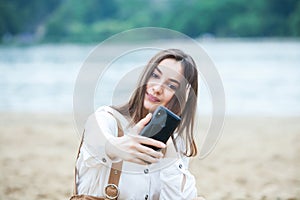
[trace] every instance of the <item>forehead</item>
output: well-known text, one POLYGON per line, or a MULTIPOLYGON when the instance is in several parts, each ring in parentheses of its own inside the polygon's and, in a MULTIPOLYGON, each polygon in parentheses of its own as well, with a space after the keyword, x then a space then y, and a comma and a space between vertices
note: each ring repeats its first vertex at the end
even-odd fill
POLYGON ((182 65, 180 61, 176 61, 175 59, 168 58, 163 60, 158 64, 157 68, 164 74, 164 75, 169 76, 172 78, 176 78, 177 80, 181 80, 183 75, 183 70, 182 65))

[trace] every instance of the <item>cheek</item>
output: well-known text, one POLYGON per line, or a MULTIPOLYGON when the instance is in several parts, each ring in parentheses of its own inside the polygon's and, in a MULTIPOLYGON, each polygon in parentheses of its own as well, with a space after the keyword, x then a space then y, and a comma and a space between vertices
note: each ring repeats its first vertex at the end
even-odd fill
POLYGON ((174 96, 174 92, 173 91, 165 90, 165 99, 164 97, 165 104, 169 103, 169 102, 172 98, 174 96))
POLYGON ((151 88, 151 84, 147 83, 146 86, 145 92, 149 92, 150 88, 151 88))
POLYGON ((158 84, 154 81, 149 80, 146 84, 146 88, 148 88, 153 87, 151 86, 158 84))

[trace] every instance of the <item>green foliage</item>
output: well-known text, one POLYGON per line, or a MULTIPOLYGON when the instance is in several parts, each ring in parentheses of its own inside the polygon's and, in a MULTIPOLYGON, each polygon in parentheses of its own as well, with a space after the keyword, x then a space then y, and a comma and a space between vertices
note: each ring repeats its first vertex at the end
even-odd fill
POLYGON ((53 13, 51 17, 46 24, 47 29, 46 38, 48 41, 55 42, 67 41, 76 42, 74 41, 89 42, 94 41, 108 37, 112 33, 120 32, 120 28, 125 26, 118 21, 113 19, 117 12, 117 7, 114 1, 87 0, 83 1, 79 0, 68 0, 63 2, 59 8, 53 13))
POLYGON ((34 35, 38 28, 47 20, 48 14, 52 12, 61 2, 61 0, 26 0, 28 1, 22 0, 0 0, 0 42, 2 37, 12 37, 16 35, 28 34, 29 35, 34 35))
POLYGON ((300 0, 255 0, 251 1, 241 0, 188 0, 184 1, 180 0, 103 0, 28 0, 0 0, 0 36, 3 40, 8 36, 14 37, 25 33, 29 33, 35 37, 36 41, 40 39, 49 42, 98 42, 112 35, 132 28, 152 26, 168 28, 182 32, 192 37, 199 37, 206 34, 218 37, 265 37, 272 36, 281 37, 300 37, 300 0))
POLYGON ((296 7, 294 11, 289 17, 289 27, 291 27, 291 35, 294 36, 300 36, 300 1, 298 1, 297 5, 294 7, 296 7))

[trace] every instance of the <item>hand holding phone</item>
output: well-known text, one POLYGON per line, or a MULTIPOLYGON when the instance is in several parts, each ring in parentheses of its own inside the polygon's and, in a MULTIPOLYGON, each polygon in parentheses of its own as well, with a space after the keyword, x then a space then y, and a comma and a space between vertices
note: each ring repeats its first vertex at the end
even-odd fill
MULTIPOLYGON (((171 111, 165 107, 163 106, 159 106, 154 112, 150 121, 144 128, 141 132, 140 135, 148 137, 153 139, 158 140, 166 144, 169 138, 173 133, 179 124, 181 120, 181 118, 171 111)), ((159 148, 152 146, 148 145, 144 145, 150 147, 155 150, 159 150, 159 148)))

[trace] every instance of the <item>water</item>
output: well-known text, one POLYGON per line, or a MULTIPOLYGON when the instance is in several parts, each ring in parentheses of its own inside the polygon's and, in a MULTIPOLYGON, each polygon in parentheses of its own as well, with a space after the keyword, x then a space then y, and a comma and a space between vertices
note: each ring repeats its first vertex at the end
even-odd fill
MULTIPOLYGON (((212 40, 208 41, 199 41, 214 62, 223 81, 226 97, 226 111, 228 115, 300 115, 300 42, 289 40, 282 41, 274 40, 212 40)), ((0 112, 72 112, 73 106, 73 91, 77 75, 85 59, 96 45, 83 45, 60 44, 56 45, 41 45, 29 47, 0 47, 0 112)), ((106 78, 98 87, 95 102, 95 107, 109 102, 109 98, 106 94, 118 79, 119 68, 114 67, 108 74, 106 78)), ((201 99, 201 113, 208 114, 211 110, 210 98, 206 89, 203 84, 200 89, 201 99)), ((133 62, 125 59, 123 69, 128 71, 133 62)))

